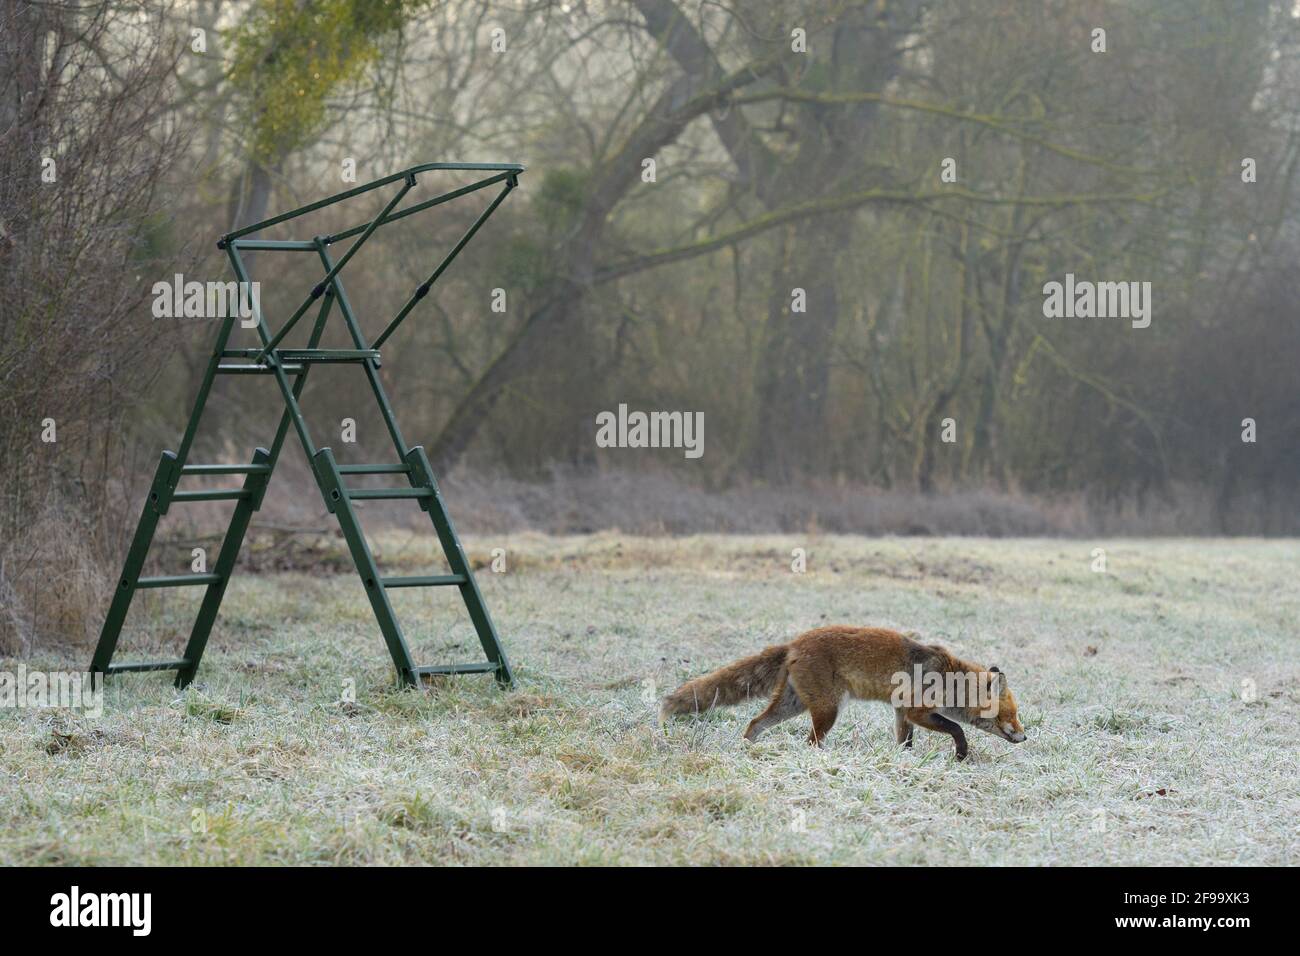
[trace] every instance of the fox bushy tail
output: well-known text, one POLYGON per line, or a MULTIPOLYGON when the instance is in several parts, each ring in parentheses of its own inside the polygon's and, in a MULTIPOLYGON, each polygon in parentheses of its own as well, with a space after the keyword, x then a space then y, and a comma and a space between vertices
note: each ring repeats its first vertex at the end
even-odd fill
POLYGON ((725 706, 740 703, 752 697, 770 694, 785 676, 788 645, 770 646, 757 654, 742 659, 706 675, 687 682, 665 698, 660 711, 661 721, 674 714, 701 712, 715 706, 725 706))

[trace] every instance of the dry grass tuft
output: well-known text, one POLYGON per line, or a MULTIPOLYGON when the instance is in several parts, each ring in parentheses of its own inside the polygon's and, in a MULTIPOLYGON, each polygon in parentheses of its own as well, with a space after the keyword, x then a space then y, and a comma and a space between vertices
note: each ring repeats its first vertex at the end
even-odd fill
POLYGON ((30 520, 24 522, 26 533, 0 542, 0 653, 26 654, 36 647, 84 645, 98 634, 117 573, 106 569, 94 531, 65 507, 50 503, 35 510, 30 520))

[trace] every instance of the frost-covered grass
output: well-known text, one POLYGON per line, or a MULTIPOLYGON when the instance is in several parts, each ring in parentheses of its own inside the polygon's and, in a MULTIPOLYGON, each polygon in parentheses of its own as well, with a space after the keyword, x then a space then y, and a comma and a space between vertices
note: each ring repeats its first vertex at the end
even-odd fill
MULTIPOLYGON (((643 539, 604 534, 577 538, 519 536, 472 540, 473 556, 506 548, 507 573, 480 572, 481 583, 519 673, 520 689, 503 694, 485 677, 461 677, 416 693, 395 691, 386 653, 355 575, 244 575, 233 583, 196 686, 180 695, 161 674, 112 679, 101 719, 54 711, 0 709, 0 863, 758 863, 1283 864, 1300 862, 1300 590, 1300 545, 1292 541, 1096 541, 730 537, 643 539), (821 751, 806 747, 807 719, 796 718, 749 746, 739 736, 760 703, 656 727, 654 698, 684 678, 831 621, 912 629, 1009 674, 1030 739, 1020 747, 971 731, 971 758, 957 765, 948 738, 920 732, 913 752, 893 745, 891 716, 884 705, 851 704, 821 751), (790 573, 791 549, 808 549, 808 573, 790 573), (1092 548, 1105 546, 1108 574, 1092 572, 1092 548), (340 699, 355 681, 355 703, 340 699)), ((453 592, 393 592, 420 662, 478 660, 474 635, 453 592)), ((182 643, 197 594, 176 596, 133 614, 124 659, 182 643)), ((380 559, 408 574, 430 567, 426 538, 386 537, 380 559)), ((23 661, 29 669, 85 666, 85 651, 23 661)))

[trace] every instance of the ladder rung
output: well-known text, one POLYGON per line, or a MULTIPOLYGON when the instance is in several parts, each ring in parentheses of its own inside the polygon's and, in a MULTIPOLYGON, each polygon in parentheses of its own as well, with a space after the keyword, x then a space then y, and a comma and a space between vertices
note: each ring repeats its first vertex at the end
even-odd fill
POLYGON ((410 466, 406 464, 358 464, 354 465, 340 465, 338 471, 343 474, 377 474, 398 473, 405 474, 410 472, 410 466))
POLYGON ((195 574, 151 577, 142 577, 137 580, 136 588, 158 588, 180 586, 187 586, 208 585, 220 582, 222 579, 220 575, 213 573, 195 574))
POLYGON ((381 585, 386 588, 393 588, 460 585, 465 583, 467 579, 464 575, 446 575, 423 576, 409 577, 391 577, 381 578, 381 585))
POLYGON ((380 353, 376 350, 311 349, 300 350, 286 349, 278 349, 274 352, 280 360, 286 362, 326 363, 335 362, 354 362, 380 358, 380 353))
POLYGON ((269 251, 273 250, 315 252, 318 248, 315 242, 307 241, 262 240, 236 239, 229 243, 237 249, 251 251, 269 251))
MULTIPOLYGON (((380 358, 380 351, 371 349, 288 349, 278 348, 273 350, 274 355, 280 363, 299 363, 357 362, 380 358)), ((222 352, 222 358, 241 358, 252 359, 262 354, 262 349, 227 349, 222 352)))
POLYGON ((195 491, 175 492, 171 497, 172 502, 235 500, 243 500, 251 497, 250 492, 242 489, 231 489, 227 490, 195 491))
POLYGON ((399 499, 432 497, 432 491, 427 488, 401 488, 397 489, 353 489, 346 492, 348 497, 355 500, 376 499, 399 499))
POLYGON ((495 673, 498 669, 498 665, 492 662, 477 663, 421 666, 415 668, 415 673, 421 676, 448 674, 446 675, 473 673, 495 673))
MULTIPOLYGON (((224 374, 270 374, 274 371, 270 366, 251 364, 244 365, 240 364, 223 364, 218 366, 217 371, 224 374)), ((300 374, 305 370, 303 365, 286 365, 281 368, 287 374, 300 374)))
POLYGON ((232 464, 198 464, 196 465, 185 465, 182 470, 182 474, 214 475, 237 474, 262 474, 270 472, 270 466, 263 464, 250 464, 246 465, 232 464))
POLYGON ((185 659, 180 660, 109 664, 103 673, 109 674, 133 672, 142 672, 168 670, 178 670, 187 666, 189 661, 185 659))

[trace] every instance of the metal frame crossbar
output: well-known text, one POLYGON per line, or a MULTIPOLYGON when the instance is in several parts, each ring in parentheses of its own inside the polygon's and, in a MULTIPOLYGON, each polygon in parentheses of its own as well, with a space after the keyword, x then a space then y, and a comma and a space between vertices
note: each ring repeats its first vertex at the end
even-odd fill
POLYGON ((223 318, 179 450, 162 453, 91 663, 95 675, 174 670, 177 688, 193 681, 253 513, 259 510, 290 426, 298 436, 329 512, 336 516, 402 684, 416 685, 422 677, 437 674, 492 673, 503 686, 514 684, 511 668, 442 498, 424 447, 406 445, 378 374, 382 346, 511 191, 525 167, 517 164, 431 163, 414 167, 226 234, 217 245, 226 252, 241 288, 248 288, 248 269, 240 253, 267 251, 315 253, 325 274, 278 331, 272 334, 256 298, 253 302, 261 348, 227 348, 236 317, 223 318), (409 298, 373 343, 366 343, 339 276, 360 248, 382 226, 497 183, 503 188, 409 298), (323 363, 358 364, 364 370, 400 462, 340 466, 329 447, 315 447, 298 403, 312 365, 323 363), (273 375, 286 405, 269 448, 257 448, 249 464, 187 464, 208 395, 218 375, 273 375), (417 667, 388 597, 391 588, 456 586, 465 604, 487 660, 482 662, 417 667), (362 530, 353 501, 410 498, 429 514, 451 573, 418 577, 382 576, 362 530), (184 586, 204 587, 204 595, 183 656, 177 660, 113 663, 115 648, 136 590, 184 586), (211 573, 146 577, 141 574, 158 523, 174 502, 234 500, 235 508, 211 573), (262 230, 394 183, 401 186, 375 219, 338 233, 299 241, 245 238, 262 230), (467 171, 491 174, 474 183, 397 210, 422 173, 433 171, 467 171), (225 490, 177 491, 182 476, 242 475, 241 487, 225 490), (354 347, 350 349, 325 349, 318 347, 335 301, 354 347), (321 302, 305 348, 282 348, 280 344, 316 301, 321 302), (345 475, 405 475, 409 488, 351 488, 345 475), (336 262, 329 252, 331 244, 356 237, 336 262))

